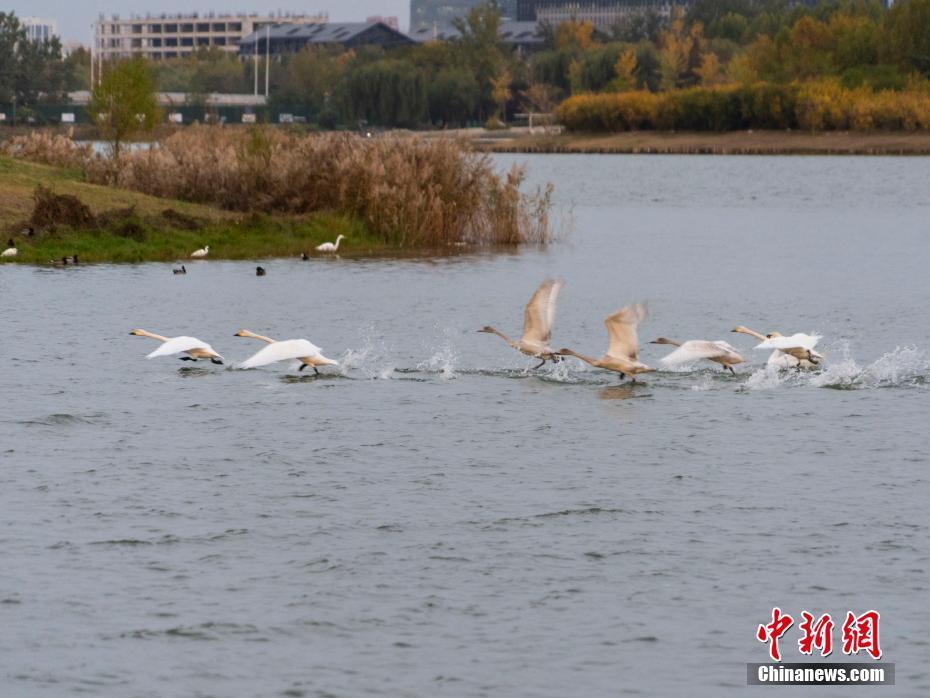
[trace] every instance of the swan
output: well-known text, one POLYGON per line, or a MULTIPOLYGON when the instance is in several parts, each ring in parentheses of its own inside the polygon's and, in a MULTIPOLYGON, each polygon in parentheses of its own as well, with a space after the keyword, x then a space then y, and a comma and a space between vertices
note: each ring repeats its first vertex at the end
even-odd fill
POLYGON ((195 251, 189 256, 192 258, 204 258, 208 256, 209 250, 209 246, 207 245, 202 248, 195 251))
POLYGON ((193 337, 181 336, 169 338, 145 331, 141 329, 135 329, 130 332, 130 335, 147 337, 158 340, 164 344, 146 356, 149 359, 183 353, 188 355, 178 358, 185 361, 196 361, 200 359, 208 359, 215 364, 224 364, 224 358, 216 352, 209 344, 193 337))
MULTIPOLYGON (((818 352, 810 351, 811 357, 817 361, 806 358, 806 351, 800 356, 795 356, 790 352, 775 348, 766 363, 767 366, 779 369, 797 368, 802 369, 811 369, 818 365, 824 356, 818 352)), ((737 326, 731 332, 746 334, 755 337, 763 343, 772 338, 781 337, 780 333, 774 332, 764 335, 743 326, 737 326)))
POLYGON ((237 366, 242 369, 256 368, 280 361, 291 360, 297 360, 301 362, 300 371, 309 366, 319 375, 318 366, 332 365, 337 366, 337 362, 322 355, 322 350, 307 340, 299 339, 276 341, 268 337, 253 333, 248 330, 243 329, 237 332, 234 336, 258 339, 265 342, 270 346, 265 347, 248 359, 237 366))
POLYGON ((525 307, 523 335, 519 341, 512 340, 501 332, 488 325, 477 332, 497 334, 510 346, 531 357, 542 359, 541 363, 533 368, 539 369, 549 360, 556 362, 561 359, 549 346, 558 296, 564 284, 563 280, 547 279, 542 282, 525 307))
POLYGON ((0 252, 0 257, 9 258, 17 256, 18 252, 13 240, 9 239, 7 244, 7 248, 1 253, 0 252))
POLYGON ((713 341, 707 340, 690 340, 683 343, 660 337, 650 343, 655 344, 670 345, 679 347, 659 361, 664 365, 669 367, 693 362, 702 359, 706 359, 722 365, 724 370, 728 370, 735 375, 733 365, 741 363, 745 360, 734 347, 722 340, 713 341))
POLYGON ((266 275, 266 271, 263 267, 259 266, 257 267, 256 268, 256 276, 264 276, 266 275))
POLYGON ((347 237, 341 234, 336 239, 335 243, 331 242, 325 242, 315 247, 316 251, 325 252, 337 252, 340 244, 341 240, 347 237))
POLYGON ((797 333, 786 337, 777 332, 767 334, 765 341, 756 346, 755 349, 773 349, 781 351, 795 359, 799 365, 803 362, 816 366, 820 364, 823 355, 812 350, 820 340, 820 335, 810 335, 803 333, 797 333))
POLYGON ((187 273, 186 271, 186 267, 182 264, 179 268, 175 268, 172 270, 174 275, 183 275, 187 273))
POLYGON ((634 383, 636 374, 656 371, 638 360, 637 326, 645 317, 647 308, 642 304, 633 304, 624 307, 605 318, 604 322, 607 329, 609 342, 606 354, 598 360, 566 348, 560 349, 557 354, 573 356, 595 367, 618 372, 623 377, 629 375, 634 383))

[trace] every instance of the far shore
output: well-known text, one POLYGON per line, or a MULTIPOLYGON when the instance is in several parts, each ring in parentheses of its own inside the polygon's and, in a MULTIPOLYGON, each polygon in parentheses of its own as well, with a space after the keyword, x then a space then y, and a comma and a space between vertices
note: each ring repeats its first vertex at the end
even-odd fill
POLYGON ((548 135, 514 134, 511 138, 497 131, 493 138, 472 137, 479 146, 491 152, 504 153, 663 154, 768 155, 930 155, 930 132, 824 132, 818 133, 771 131, 745 131, 721 133, 636 131, 610 134, 585 134, 579 133, 548 135))

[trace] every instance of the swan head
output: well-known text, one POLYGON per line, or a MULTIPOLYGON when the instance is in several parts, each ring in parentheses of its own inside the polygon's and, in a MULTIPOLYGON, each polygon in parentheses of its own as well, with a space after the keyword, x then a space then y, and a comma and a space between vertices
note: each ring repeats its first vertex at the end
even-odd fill
POLYGON ((346 239, 346 236, 342 234, 341 234, 337 236, 337 243, 339 240, 346 239))
POLYGON ((482 333, 495 333, 496 331, 493 327, 489 326, 485 326, 477 331, 477 332, 482 333))
POLYGON ((129 332, 130 335, 139 336, 144 336, 147 334, 145 330, 139 329, 134 329, 129 332))
POLYGON ((663 337, 660 337, 650 342, 652 344, 668 345, 675 344, 673 341, 663 337))
POLYGON ((735 328, 731 330, 731 332, 738 333, 740 333, 751 334, 751 333, 746 327, 742 326, 736 326, 735 328))
POLYGON ((245 329, 241 329, 232 336, 251 338, 256 337, 253 333, 245 329))

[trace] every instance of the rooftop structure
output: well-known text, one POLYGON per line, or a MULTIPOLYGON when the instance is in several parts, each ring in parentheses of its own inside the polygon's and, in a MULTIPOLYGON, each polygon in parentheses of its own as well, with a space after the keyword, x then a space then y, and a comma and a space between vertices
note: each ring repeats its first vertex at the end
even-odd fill
POLYGON ((267 52, 273 55, 296 53, 308 46, 318 45, 340 45, 348 49, 369 45, 375 45, 387 49, 414 44, 413 39, 383 23, 348 22, 305 25, 285 23, 268 26, 243 37, 239 43, 240 56, 247 57, 256 52, 263 55, 267 52))
MULTIPOLYGON (((544 45, 545 39, 540 33, 536 22, 526 22, 503 20, 500 26, 500 38, 502 42, 517 50, 528 52, 541 49, 544 45)), ((423 27, 416 30, 411 30, 410 37, 418 43, 425 43, 431 41, 453 41, 459 39, 462 34, 451 24, 446 24, 441 26, 437 24, 431 27, 423 27)))
MULTIPOLYGON (((483 3, 487 0, 410 0, 410 31, 413 32, 420 29, 450 24, 454 19, 466 16, 471 9, 483 3)), ((499 0, 498 5, 501 11, 502 18, 516 19, 516 0, 499 0)))
POLYGON ((567 21, 589 22, 597 29, 607 32, 624 19, 634 15, 652 12, 664 17, 670 17, 673 8, 690 6, 694 0, 517 0, 517 17, 522 21, 531 21, 545 23, 554 26, 567 21))
POLYGON ((280 14, 276 15, 242 14, 193 13, 134 16, 124 20, 117 15, 106 17, 101 15, 95 25, 94 53, 102 60, 140 56, 154 60, 180 57, 202 49, 216 48, 229 53, 237 53, 242 38, 265 26, 286 22, 290 25, 317 25, 326 23, 329 17, 325 13, 311 14, 280 14))

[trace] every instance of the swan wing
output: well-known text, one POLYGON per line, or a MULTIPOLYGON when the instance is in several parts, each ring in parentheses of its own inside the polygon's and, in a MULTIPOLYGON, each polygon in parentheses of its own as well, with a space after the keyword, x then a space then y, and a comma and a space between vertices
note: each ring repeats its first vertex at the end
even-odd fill
POLYGON ((538 288, 526 306, 524 316, 524 328, 522 338, 523 342, 535 342, 547 344, 551 337, 551 331, 555 316, 558 295, 564 284, 563 280, 546 279, 538 288))
POLYGON ((711 359, 728 358, 732 360, 738 359, 742 361, 740 354, 730 345, 723 341, 691 340, 684 343, 674 351, 660 360, 664 365, 672 366, 690 363, 702 359, 711 359))
POLYGON ((765 340, 755 347, 757 349, 774 349, 785 350, 800 349, 809 350, 814 348, 820 339, 820 335, 809 335, 802 333, 797 333, 787 337, 773 337, 765 340))
POLYGON ((210 345, 194 337, 182 336, 178 336, 170 339, 162 344, 154 351, 147 355, 149 359, 173 355, 196 349, 203 349, 215 353, 210 345))
POLYGON ((620 309, 606 318, 604 322, 607 329, 609 342, 607 354, 614 357, 638 360, 638 349, 637 326, 646 317, 646 309, 644 304, 631 304, 620 309))
POLYGON ((294 339, 275 342, 264 347, 237 366, 242 369, 257 368, 281 361, 294 360, 306 357, 312 357, 321 355, 321 349, 307 340, 303 339, 294 339))

